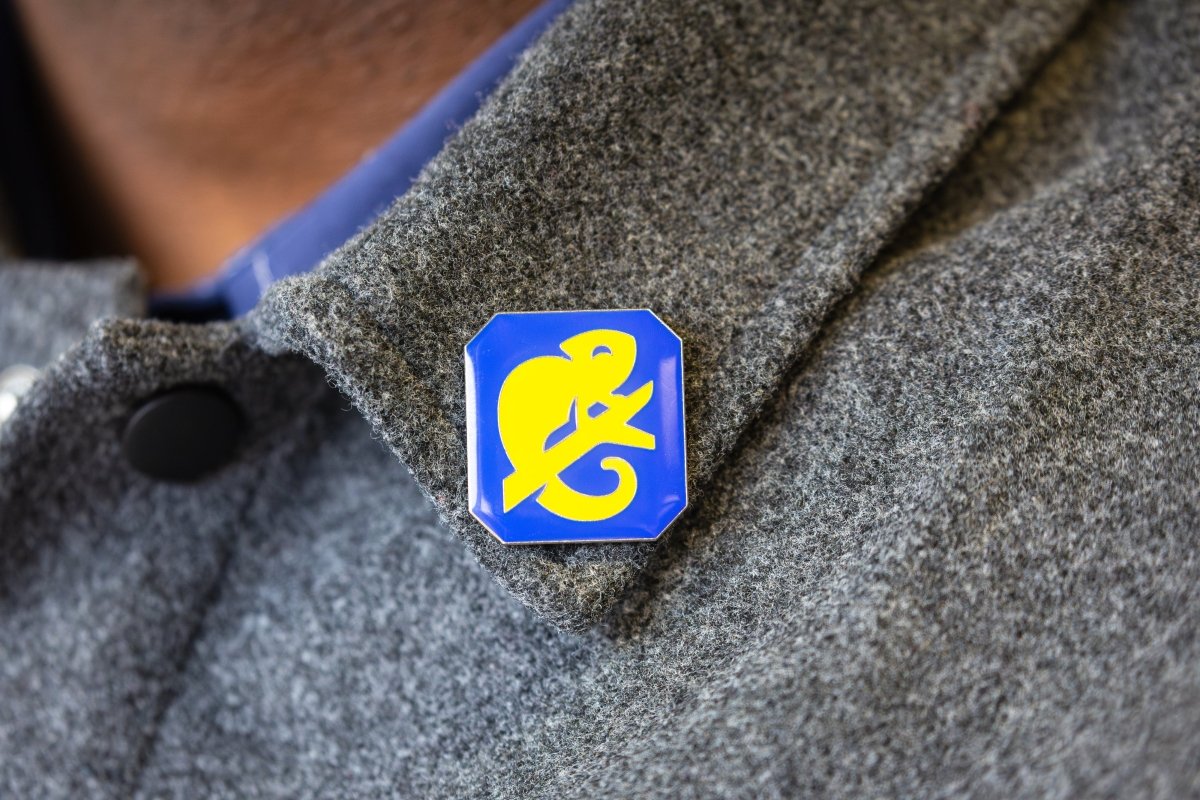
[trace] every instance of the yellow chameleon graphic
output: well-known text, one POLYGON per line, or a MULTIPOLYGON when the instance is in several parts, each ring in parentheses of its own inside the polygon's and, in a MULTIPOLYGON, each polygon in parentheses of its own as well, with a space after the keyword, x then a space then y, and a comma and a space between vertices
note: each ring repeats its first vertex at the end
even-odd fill
POLYGON ((599 329, 576 334, 559 344, 566 356, 537 356, 517 365, 504 380, 498 399, 498 426, 504 450, 515 470, 502 481, 504 513, 540 491, 536 501, 553 514, 569 520, 587 522, 609 519, 627 508, 637 492, 637 475, 628 461, 613 455, 602 459, 599 466, 618 475, 618 486, 609 494, 593 495, 573 490, 559 477, 561 472, 597 446, 607 443, 654 450, 655 436, 631 425, 628 421, 649 402, 655 386, 650 380, 626 396, 614 392, 629 378, 635 364, 637 347, 635 337, 621 331, 599 329), (547 448, 549 436, 572 420, 575 430, 547 448))

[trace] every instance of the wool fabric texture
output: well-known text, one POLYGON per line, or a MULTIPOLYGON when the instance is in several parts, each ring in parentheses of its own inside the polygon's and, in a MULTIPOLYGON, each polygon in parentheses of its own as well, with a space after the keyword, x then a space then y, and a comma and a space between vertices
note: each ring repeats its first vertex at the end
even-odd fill
MULTIPOLYGON (((1188 796, 1200 792, 1200 597, 1200 313, 1200 5, 1182 2, 863 0, 830 4, 580 0, 548 32, 400 202, 311 274, 280 282, 246 320, 200 326, 141 320, 127 307, 56 294, 71 311, 12 317, 24 331, 86 317, 91 330, 51 363, 5 427, 0 456, 0 795, 16 797, 539 797, 1188 796), (462 347, 496 311, 652 307, 685 341, 691 507, 658 544, 505 548, 467 514, 462 347), (243 407, 249 433, 235 464, 197 485, 160 484, 131 470, 119 453, 120 426, 142 397, 184 383, 218 383, 243 407)), ((0 285, 34 298, 40 267, 0 267, 0 285)), ((123 296, 133 271, 112 266, 92 297, 123 296)))

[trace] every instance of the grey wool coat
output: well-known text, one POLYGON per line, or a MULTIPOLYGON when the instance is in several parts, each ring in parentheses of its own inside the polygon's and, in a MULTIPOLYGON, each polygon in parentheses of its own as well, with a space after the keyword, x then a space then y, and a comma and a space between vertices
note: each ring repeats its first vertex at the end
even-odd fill
POLYGON ((282 281, 246 319, 202 325, 147 320, 130 264, 8 264, 0 269, 0 363, 44 368, 0 433, 0 796, 7 798, 375 797, 381 798, 1190 797, 1200 789, 1200 2, 1173 0, 1086 3, 1079 0, 580 0, 545 35, 401 201, 311 274, 282 281), (467 514, 462 347, 496 311, 642 307, 654 309, 685 342, 690 507, 658 543, 505 548, 467 514), (119 441, 132 408, 164 389, 196 383, 221 387, 247 420, 235 461, 196 483, 157 482, 126 463, 119 441))

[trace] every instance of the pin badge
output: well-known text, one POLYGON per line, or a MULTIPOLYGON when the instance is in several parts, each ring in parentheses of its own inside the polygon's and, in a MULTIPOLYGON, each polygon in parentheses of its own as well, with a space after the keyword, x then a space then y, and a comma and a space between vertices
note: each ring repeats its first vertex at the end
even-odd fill
POLYGON ((503 543, 522 544, 645 541, 656 539, 687 506, 682 342, 651 310, 636 310, 505 313, 495 315, 465 347, 469 501, 471 514, 503 543))

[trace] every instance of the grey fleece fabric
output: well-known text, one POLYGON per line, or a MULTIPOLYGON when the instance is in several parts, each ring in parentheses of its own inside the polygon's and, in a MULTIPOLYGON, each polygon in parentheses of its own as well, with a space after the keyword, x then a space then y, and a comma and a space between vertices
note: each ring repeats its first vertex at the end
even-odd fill
POLYGON ((107 317, 134 317, 143 315, 145 306, 141 283, 134 262, 117 261, 74 264, 5 262, 0 259, 0 369, 13 364, 25 364, 40 369, 80 341, 94 321, 107 317))
POLYGON ((682 337, 685 347, 690 498, 700 499, 710 476, 836 303, 914 205, 966 148, 995 110, 1074 22, 1082 3, 924 0, 898 3, 581 3, 569 11, 473 124, 469 124, 388 217, 310 276, 271 294, 260 317, 277 347, 302 350, 326 367, 431 496, 448 523, 511 591, 559 625, 580 629, 596 621, 635 579, 655 545, 505 548, 466 512, 462 346, 497 312, 581 308, 652 308, 682 337))
POLYGON ((1163 0, 1095 4, 856 3, 851 4, 583 3, 567 14, 392 212, 312 275, 280 285, 245 323, 198 327, 129 320, 102 321, 31 390, 5 430, 0 477, 0 795, 19 797, 1185 797, 1200 794, 1200 556, 1200 253, 1200 6, 1163 0), (463 518, 461 346, 493 310, 600 306, 653 306, 686 341, 693 506, 657 547, 502 549, 463 518), (115 451, 121 423, 138 398, 175 383, 220 382, 248 411, 251 432, 236 465, 199 486, 163 486, 130 471, 115 451))

